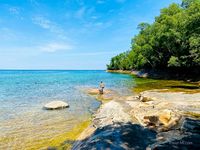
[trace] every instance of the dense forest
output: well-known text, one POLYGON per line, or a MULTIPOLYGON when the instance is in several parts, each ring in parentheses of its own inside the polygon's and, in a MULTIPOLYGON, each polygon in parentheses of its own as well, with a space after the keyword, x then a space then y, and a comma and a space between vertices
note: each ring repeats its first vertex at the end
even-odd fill
POLYGON ((155 22, 151 24, 145 23, 138 24, 139 34, 135 36, 132 40, 131 45, 131 49, 112 58, 109 65, 107 65, 107 70, 130 70, 137 69, 135 70, 146 69, 159 69, 182 68, 186 69, 190 68, 200 68, 200 0, 183 0, 181 4, 177 4, 173 3, 169 7, 161 9, 159 16, 155 17, 155 22))

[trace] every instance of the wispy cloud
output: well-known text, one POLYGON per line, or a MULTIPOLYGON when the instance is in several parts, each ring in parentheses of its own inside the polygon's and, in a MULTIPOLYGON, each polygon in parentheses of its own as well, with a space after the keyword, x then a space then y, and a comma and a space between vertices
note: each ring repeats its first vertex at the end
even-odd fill
POLYGON ((39 49, 44 52, 49 52, 53 53, 59 51, 63 51, 70 50, 74 47, 70 44, 64 43, 51 42, 53 43, 44 44, 46 45, 39 46, 39 49))
POLYGON ((32 18, 34 24, 38 25, 43 28, 46 29, 50 30, 51 32, 58 33, 62 33, 63 31, 63 29, 61 28, 55 23, 44 17, 40 16, 37 16, 32 18))
POLYGON ((1 29, 0 27, 0 31, 1 35, 0 33, 0 39, 3 40, 12 40, 21 39, 21 34, 17 33, 17 32, 12 30, 12 29, 6 27, 2 27, 1 29))
POLYGON ((73 55, 78 56, 94 56, 107 55, 111 55, 109 54, 114 55, 121 53, 121 50, 120 52, 118 51, 109 51, 105 52, 101 51, 103 52, 91 52, 77 53, 71 53, 66 55, 75 56, 73 55))
POLYGON ((97 4, 101 4, 105 3, 105 0, 97 0, 97 4))
POLYGON ((115 0, 120 3, 123 3, 127 0, 115 0))
POLYGON ((23 20, 22 9, 20 7, 12 6, 8 6, 8 10, 10 14, 16 17, 21 20, 23 20))
POLYGON ((38 17, 35 17, 32 19, 34 23, 45 29, 54 29, 54 24, 53 26, 52 22, 47 19, 44 18, 40 16, 36 16, 38 17))
POLYGON ((81 7, 80 9, 76 11, 75 16, 77 18, 81 19, 84 15, 86 11, 86 8, 85 7, 81 7))
POLYGON ((9 7, 9 9, 8 9, 11 14, 15 15, 19 15, 20 11, 20 8, 18 7, 9 7))
POLYGON ((34 6, 39 6, 39 2, 36 0, 29 0, 30 3, 34 6))
MULTIPOLYGON (((103 4, 109 1, 103 0, 97 0, 97 4, 103 4)), ((123 3, 127 0, 114 0, 119 3, 123 3)))
POLYGON ((91 16, 95 16, 92 14, 95 14, 95 7, 89 7, 83 6, 81 7, 77 10, 75 11, 74 16, 75 18, 82 19, 90 18, 91 16))
POLYGON ((63 39, 66 39, 67 38, 65 34, 64 35, 64 30, 55 23, 46 18, 42 16, 36 16, 32 18, 33 23, 39 26, 44 29, 49 30, 51 32, 56 34, 56 36, 58 36, 63 39))

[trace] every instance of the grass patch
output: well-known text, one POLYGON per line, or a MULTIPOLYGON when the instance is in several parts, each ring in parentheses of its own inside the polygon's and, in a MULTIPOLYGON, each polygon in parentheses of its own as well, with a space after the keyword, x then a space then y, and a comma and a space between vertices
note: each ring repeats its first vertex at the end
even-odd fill
POLYGON ((139 93, 147 90, 160 89, 167 89, 166 92, 179 92, 192 93, 196 93, 200 92, 200 88, 198 83, 187 82, 183 81, 169 80, 160 80, 156 79, 140 78, 134 76, 134 80, 136 85, 135 86, 133 89, 133 90, 135 93, 139 93))
POLYGON ((46 149, 50 147, 50 148, 58 150, 66 150, 70 149, 72 145, 76 140, 81 133, 90 125, 91 121, 92 120, 86 120, 77 125, 71 130, 70 131, 59 135, 49 140, 50 139, 44 139, 37 142, 39 144, 29 145, 26 149, 30 150, 33 149, 46 149))

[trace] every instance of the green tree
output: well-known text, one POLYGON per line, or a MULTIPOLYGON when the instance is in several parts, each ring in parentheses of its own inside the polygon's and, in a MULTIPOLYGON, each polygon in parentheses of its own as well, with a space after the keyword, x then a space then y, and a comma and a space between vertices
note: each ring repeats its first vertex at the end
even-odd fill
POLYGON ((138 24, 139 34, 132 39, 130 51, 125 52, 118 55, 112 58, 110 64, 106 67, 109 69, 118 69, 122 70, 141 69, 146 68, 167 69, 172 67, 175 68, 181 68, 185 69, 190 68, 200 67, 200 0, 183 0, 181 5, 173 3, 169 7, 161 9, 159 16, 155 17, 155 22, 151 24, 145 23, 138 24))

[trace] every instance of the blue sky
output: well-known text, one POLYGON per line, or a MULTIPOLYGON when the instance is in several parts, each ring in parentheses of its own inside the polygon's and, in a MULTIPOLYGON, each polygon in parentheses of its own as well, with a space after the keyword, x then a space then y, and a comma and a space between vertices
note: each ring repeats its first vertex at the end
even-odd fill
POLYGON ((130 46, 131 38, 138 33, 137 29, 137 25, 142 22, 152 23, 155 16, 159 15, 160 9, 167 6, 173 2, 180 3, 180 0, 0 0, 0 69, 105 69, 107 64, 112 56, 124 51, 129 50, 130 46))

